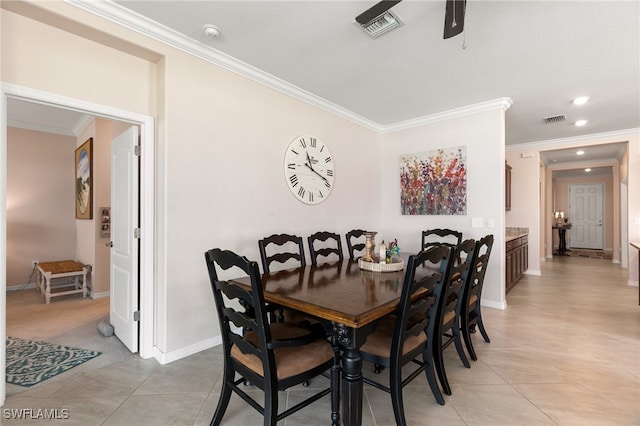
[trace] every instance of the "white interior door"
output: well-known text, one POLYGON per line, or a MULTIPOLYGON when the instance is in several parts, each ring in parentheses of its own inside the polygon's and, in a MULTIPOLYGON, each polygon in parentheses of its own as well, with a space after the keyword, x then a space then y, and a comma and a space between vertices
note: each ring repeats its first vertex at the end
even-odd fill
POLYGON ((603 184, 598 183, 594 184, 578 184, 569 186, 569 216, 572 227, 570 231, 570 247, 596 249, 603 249, 603 214, 604 202, 603 204, 604 191, 603 184))
POLYGON ((112 141, 111 155, 112 159, 111 188, 111 234, 112 238, 111 257, 110 292, 110 322, 114 329, 114 334, 133 352, 137 352, 139 331, 137 317, 139 288, 138 267, 139 240, 136 234, 139 224, 138 214, 139 204, 138 200, 139 190, 138 158, 135 154, 135 147, 138 143, 138 130, 137 126, 133 126, 112 141))

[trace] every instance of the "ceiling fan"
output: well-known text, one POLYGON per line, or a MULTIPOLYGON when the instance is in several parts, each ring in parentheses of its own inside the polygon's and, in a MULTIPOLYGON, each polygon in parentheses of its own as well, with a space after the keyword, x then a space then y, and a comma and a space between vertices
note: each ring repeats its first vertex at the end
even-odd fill
MULTIPOLYGON (((466 6, 466 0, 446 0, 443 38, 446 39, 453 37, 461 33, 464 29, 464 21, 466 6)), ((384 0, 379 2, 356 17, 356 22, 363 26, 369 25, 379 19, 390 10, 394 6, 403 0, 384 0)))

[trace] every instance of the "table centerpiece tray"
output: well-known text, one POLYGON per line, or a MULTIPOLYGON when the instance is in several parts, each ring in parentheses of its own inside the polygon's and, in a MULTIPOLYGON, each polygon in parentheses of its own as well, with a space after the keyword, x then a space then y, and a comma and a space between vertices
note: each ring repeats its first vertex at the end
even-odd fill
POLYGON ((363 258, 358 259, 358 265, 360 269, 373 272, 393 272, 402 271, 404 268, 404 262, 401 258, 393 256, 390 263, 383 263, 367 261, 362 259, 363 258))

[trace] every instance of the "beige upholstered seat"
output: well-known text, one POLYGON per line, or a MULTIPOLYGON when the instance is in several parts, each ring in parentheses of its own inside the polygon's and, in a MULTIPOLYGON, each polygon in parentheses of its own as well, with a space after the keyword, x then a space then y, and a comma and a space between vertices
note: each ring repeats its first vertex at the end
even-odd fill
MULTIPOLYGON (((334 353, 330 344, 324 340, 317 340, 303 346, 276 348, 274 352, 278 380, 301 374, 333 359, 334 353)), ((269 325, 272 339, 277 340, 284 340, 296 338, 309 334, 309 330, 283 323, 274 323, 269 325)), ((264 376, 262 360, 256 355, 243 353, 236 345, 232 345, 231 356, 261 376, 264 376)), ((256 347, 259 343, 258 334, 252 331, 244 335, 244 340, 250 342, 256 347)))

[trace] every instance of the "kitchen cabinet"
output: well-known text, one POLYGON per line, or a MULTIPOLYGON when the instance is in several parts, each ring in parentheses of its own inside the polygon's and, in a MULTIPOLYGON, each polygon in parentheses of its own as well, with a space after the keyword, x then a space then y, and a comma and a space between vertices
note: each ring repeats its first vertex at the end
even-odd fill
POLYGON ((506 272, 506 292, 510 291, 513 286, 521 279, 528 267, 528 234, 509 239, 506 243, 506 260, 505 264, 506 272))

